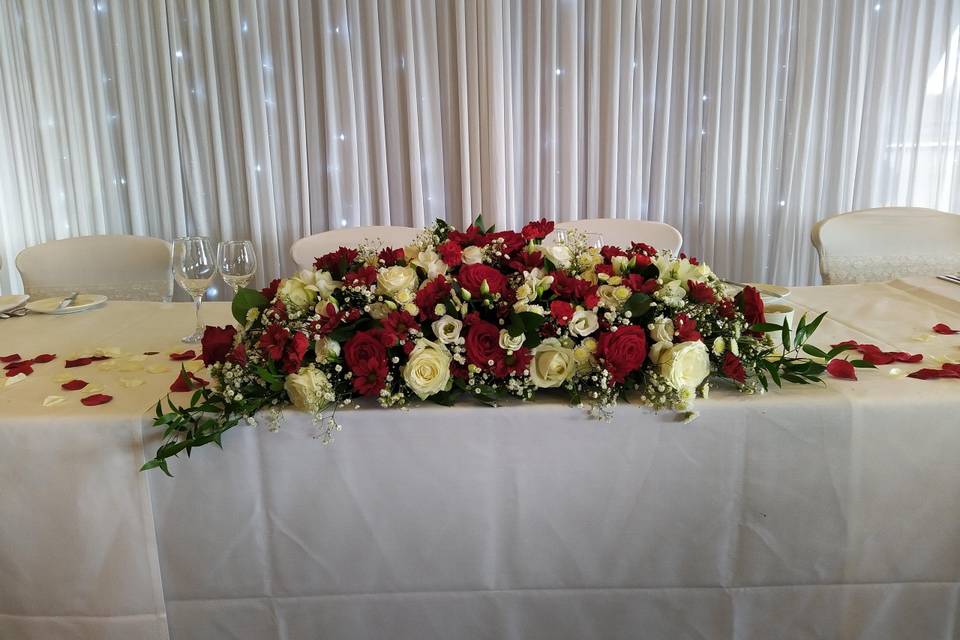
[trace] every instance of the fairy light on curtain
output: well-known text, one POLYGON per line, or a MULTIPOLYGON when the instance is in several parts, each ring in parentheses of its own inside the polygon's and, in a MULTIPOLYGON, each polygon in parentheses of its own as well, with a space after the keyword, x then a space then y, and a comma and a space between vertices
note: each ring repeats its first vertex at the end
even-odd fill
POLYGON ((0 292, 20 287, 11 261, 22 247, 56 238, 95 233, 136 233, 171 239, 186 232, 253 240, 262 261, 261 281, 293 269, 288 247, 299 237, 331 228, 363 224, 425 225, 439 216, 462 225, 479 213, 502 226, 517 227, 531 218, 622 217, 668 221, 682 230, 686 252, 702 256, 731 278, 803 283, 816 279, 816 260, 807 235, 815 220, 845 210, 890 204, 917 205, 959 211, 960 88, 957 81, 960 6, 956 2, 922 3, 900 0, 811 3, 794 0, 563 2, 353 2, 160 0, 143 4, 105 0, 9 0, 0 4, 0 119, 8 125, 0 129, 0 292))

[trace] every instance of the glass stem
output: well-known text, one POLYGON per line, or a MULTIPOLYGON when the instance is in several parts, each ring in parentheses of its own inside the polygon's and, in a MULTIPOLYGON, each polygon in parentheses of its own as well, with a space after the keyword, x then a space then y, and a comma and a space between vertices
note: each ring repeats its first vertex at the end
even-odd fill
POLYGON ((202 299, 202 295, 194 295, 194 301, 196 317, 196 325, 198 334, 203 332, 204 327, 201 321, 200 310, 202 299))

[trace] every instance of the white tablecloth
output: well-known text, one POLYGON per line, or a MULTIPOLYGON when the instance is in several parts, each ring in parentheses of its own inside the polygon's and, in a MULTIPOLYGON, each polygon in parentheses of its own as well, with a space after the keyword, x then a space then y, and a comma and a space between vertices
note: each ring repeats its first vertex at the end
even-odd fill
MULTIPOLYGON (((63 371, 58 359, 0 396, 0 638, 161 637, 190 638, 955 638, 960 591, 960 381, 917 381, 890 375, 890 367, 860 372, 860 382, 836 381, 753 397, 722 391, 699 403, 701 417, 687 426, 637 407, 620 407, 611 423, 595 422, 557 400, 492 409, 474 406, 346 410, 339 417, 345 427, 331 446, 321 446, 308 419, 292 412, 278 434, 242 426, 225 438, 225 450, 203 449, 172 468, 177 478, 135 472, 142 458, 140 415, 163 391, 174 375, 73 370, 104 385, 115 402, 94 408, 72 403, 44 410, 39 402, 57 388, 51 377, 63 371), (134 390, 118 387, 119 379, 135 375, 147 382, 134 390)), ((928 278, 879 285, 795 289, 789 301, 801 307, 831 310, 816 343, 853 339, 927 355, 925 367, 937 356, 960 359, 960 336, 914 340, 938 321, 960 326, 960 288, 928 278)), ((190 325, 189 308, 118 302, 73 318, 28 318, 0 323, 0 353, 76 352, 78 345, 163 351, 147 361, 160 363, 190 325)), ((145 427, 148 452, 156 446, 154 430, 145 427)), ((225 307, 207 312, 226 322, 225 307)))

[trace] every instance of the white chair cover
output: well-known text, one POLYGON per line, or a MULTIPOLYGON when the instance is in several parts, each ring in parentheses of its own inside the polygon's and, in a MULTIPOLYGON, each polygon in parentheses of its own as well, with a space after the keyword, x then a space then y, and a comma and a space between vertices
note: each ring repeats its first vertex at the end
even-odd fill
POLYGON ((669 250, 677 254, 682 244, 682 236, 679 231, 670 225, 664 223, 652 221, 609 218, 596 218, 557 223, 556 227, 562 229, 576 229, 583 232, 601 234, 605 244, 625 248, 629 248, 632 242, 641 242, 650 245, 659 250, 669 250))
POLYGON ((317 257, 336 250, 342 246, 353 248, 360 244, 373 244, 385 247, 399 248, 411 244, 422 230, 403 226, 364 226, 326 231, 297 240, 291 247, 291 253, 295 263, 302 268, 310 268, 317 257))
POLYGON ((117 235, 102 235, 57 240, 23 249, 16 258, 16 265, 23 281, 25 292, 35 299, 68 295, 73 291, 101 294, 115 300, 163 301, 171 299, 173 291, 171 264, 172 245, 164 240, 148 237, 117 235))
POLYGON ((863 282, 884 281, 907 276, 960 273, 960 215, 922 208, 876 208, 845 213, 819 221, 812 230, 811 239, 819 254, 821 275, 825 284, 843 284, 863 282))

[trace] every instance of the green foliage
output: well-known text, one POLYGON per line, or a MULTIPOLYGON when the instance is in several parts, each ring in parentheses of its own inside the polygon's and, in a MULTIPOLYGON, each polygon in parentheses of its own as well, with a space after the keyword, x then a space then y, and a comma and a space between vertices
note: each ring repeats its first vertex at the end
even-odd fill
POLYGON ((241 287, 238 291, 232 303, 232 314, 235 319, 242 327, 246 324, 247 313, 253 308, 262 309, 266 308, 270 302, 263 294, 256 290, 241 287))

